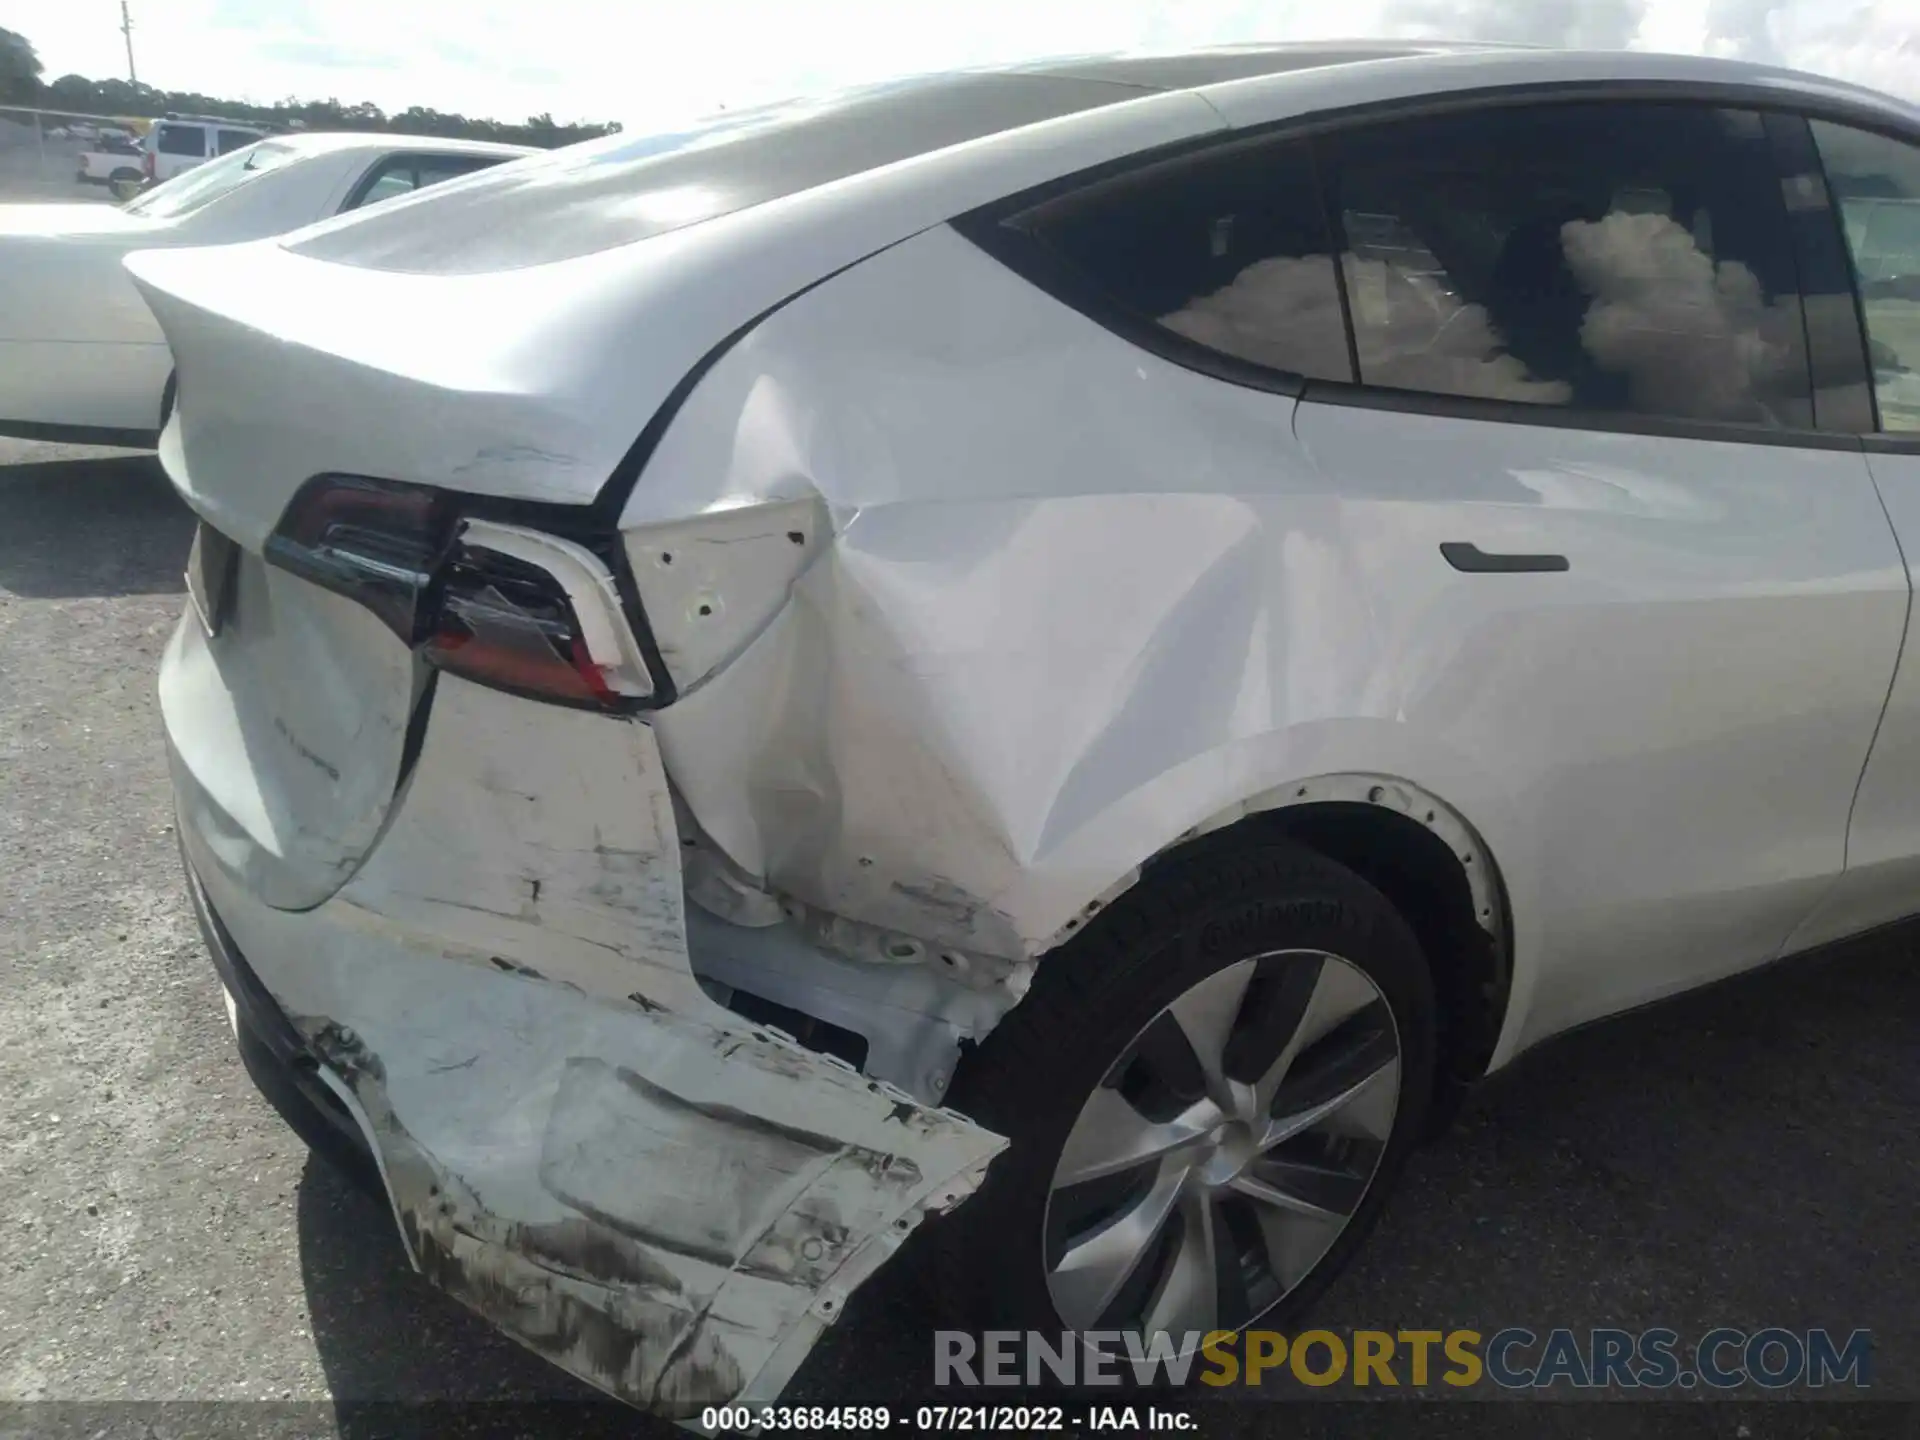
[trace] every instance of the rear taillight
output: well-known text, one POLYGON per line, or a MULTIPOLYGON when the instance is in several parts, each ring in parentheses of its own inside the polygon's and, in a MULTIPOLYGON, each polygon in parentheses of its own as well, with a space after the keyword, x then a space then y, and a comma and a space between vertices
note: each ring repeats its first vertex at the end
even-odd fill
POLYGON ((620 700, 590 653, 568 595, 555 578, 538 567, 497 552, 459 545, 444 571, 431 634, 424 639, 421 654, 439 668, 494 687, 580 705, 617 706, 620 700))
POLYGON ((323 477, 307 483, 296 495, 264 547, 268 561, 365 605, 410 645, 418 644, 426 625, 421 610, 434 578, 454 541, 455 515, 447 495, 425 487, 397 485, 343 477, 323 477))
POLYGON ((154 152, 148 151, 143 154, 143 171, 146 177, 150 180, 154 178, 156 173, 154 152))
POLYGON ((264 548, 268 562, 365 606, 430 665, 490 686, 570 705, 625 711, 656 697, 651 671, 622 614, 612 576, 585 544, 466 515, 456 496, 428 487, 329 475, 308 482, 294 498, 264 548))

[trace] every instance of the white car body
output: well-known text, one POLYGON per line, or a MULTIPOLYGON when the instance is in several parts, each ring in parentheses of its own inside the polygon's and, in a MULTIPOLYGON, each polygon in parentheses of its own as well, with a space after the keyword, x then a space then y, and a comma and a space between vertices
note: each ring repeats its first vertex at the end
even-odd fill
MULTIPOLYGON (((181 395, 161 456, 187 503, 238 548, 225 621, 182 620, 160 677, 187 859, 228 979, 309 1063, 377 1161, 416 1265, 526 1342, 616 1395, 669 1410, 776 1395, 820 1327, 920 1219, 971 1192, 1004 1138, 940 1107, 965 1043, 987 1037, 1095 914, 1122 902, 1159 855, 1268 817, 1311 843, 1317 815, 1439 845, 1474 960, 1452 1063, 1485 1074, 1554 1032, 1912 913, 1920 880, 1920 666, 1906 637, 1920 533, 1920 458, 1899 436, 1584 418, 1213 373, 1049 293, 980 237, 1006 197, 1334 114, 1346 125, 1501 94, 1648 95, 1808 112, 1920 140, 1920 111, 1845 85, 1709 59, 1442 47, 1231 50, 1158 62, 1069 62, 957 84, 955 104, 1007 107, 1043 74, 1055 97, 956 142, 729 208, 759 170, 652 182, 646 142, 620 137, 271 242, 129 260, 180 361, 181 395), (424 487, 468 509, 454 542, 532 565, 569 596, 611 715, 548 705, 422 665, 320 560, 287 561, 333 475, 424 487), (863 1036, 866 1075, 725 1008, 741 990, 863 1036)), ((728 156, 725 124, 687 153, 728 156)))
MULTIPOLYGON (((157 187, 123 208, 85 202, 0 204, 0 432, 150 445, 158 432, 171 364, 163 336, 124 270, 122 259, 133 250, 229 243, 280 234, 361 204, 368 177, 404 157, 492 163, 535 153, 525 147, 384 135, 337 134, 278 138, 222 157, 216 165, 157 187), (226 171, 252 163, 259 171, 226 189, 226 171)), ((110 162, 138 164, 138 157, 102 154, 110 162)))

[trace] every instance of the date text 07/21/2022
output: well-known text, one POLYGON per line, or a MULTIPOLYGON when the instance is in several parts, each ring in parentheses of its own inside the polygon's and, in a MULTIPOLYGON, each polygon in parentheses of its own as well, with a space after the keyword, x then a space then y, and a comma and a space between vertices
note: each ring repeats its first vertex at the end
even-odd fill
POLYGON ((1053 1431, 1192 1432, 1198 1425, 1189 1411, 1158 1406, 1108 1405, 1070 1408, 1058 1405, 939 1404, 896 1411, 886 1406, 712 1406, 701 1412, 699 1429, 707 1433, 845 1430, 874 1432, 906 1427, 920 1433, 1012 1432, 1021 1434, 1053 1431))

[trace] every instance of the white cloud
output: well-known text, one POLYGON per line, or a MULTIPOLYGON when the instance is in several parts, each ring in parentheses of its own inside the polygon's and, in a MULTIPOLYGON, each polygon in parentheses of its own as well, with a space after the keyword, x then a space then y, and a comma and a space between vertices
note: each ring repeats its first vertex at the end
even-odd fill
MULTIPOLYGON (((1504 352, 1504 343, 1482 305, 1464 303, 1431 275, 1408 269, 1405 262, 1346 255, 1346 286, 1353 307, 1361 370, 1369 383, 1452 394, 1550 404, 1567 402, 1572 392, 1564 382, 1535 380, 1522 361, 1504 352)), ((1249 361, 1314 377, 1341 378, 1351 373, 1343 320, 1330 262, 1324 257, 1269 257, 1245 267, 1227 285, 1160 319, 1162 324, 1186 337, 1249 361)))
POLYGON ((1639 29, 1649 0, 1390 0, 1383 18, 1388 32, 1446 38, 1464 38, 1573 48, 1615 49, 1629 46, 1639 29))
POLYGON ((1229 284, 1210 294, 1194 298, 1184 308, 1161 318, 1161 324, 1193 341, 1252 362, 1313 377, 1342 378, 1350 372, 1345 327, 1330 257, 1277 256, 1259 260, 1241 270, 1229 284))
POLYGON ((1570 221, 1561 230, 1568 265, 1591 300, 1580 331, 1582 344, 1601 368, 1625 375, 1637 408, 1708 419, 1788 422, 1772 402, 1790 376, 1804 384, 1804 371, 1794 344, 1801 322, 1797 307, 1767 301, 1755 274, 1737 261, 1716 261, 1701 249, 1693 234, 1666 214, 1613 212, 1596 222, 1570 221))
POLYGON ((1920 100, 1920 0, 1709 0, 1703 49, 1708 53, 1792 67, 1840 78, 1920 100))
MULTIPOLYGON (((1434 35, 1599 47, 1624 46, 1700 50, 1790 64, 1920 97, 1920 0, 1349 0, 1334 6, 1252 0, 874 0, 701 0, 698 4, 597 0, 461 0, 131 0, 141 78, 168 87, 270 101, 288 95, 372 101, 390 109, 413 103, 515 119, 543 110, 562 118, 614 118, 636 124, 916 71, 1048 54, 1365 34, 1434 35)), ((0 23, 34 41, 51 73, 124 74, 118 0, 0 0, 0 23)))

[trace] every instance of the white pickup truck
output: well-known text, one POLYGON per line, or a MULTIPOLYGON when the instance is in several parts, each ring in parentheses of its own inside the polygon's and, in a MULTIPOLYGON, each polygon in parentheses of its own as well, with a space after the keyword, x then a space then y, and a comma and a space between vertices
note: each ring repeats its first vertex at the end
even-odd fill
POLYGON ((80 154, 77 180, 83 184, 118 184, 132 188, 144 182, 143 153, 137 140, 129 134, 106 132, 80 154))

